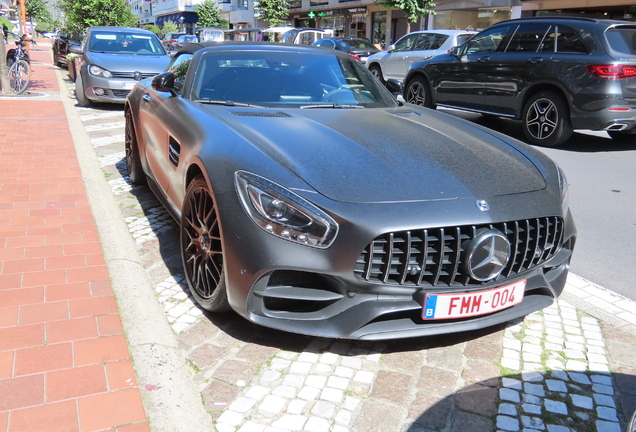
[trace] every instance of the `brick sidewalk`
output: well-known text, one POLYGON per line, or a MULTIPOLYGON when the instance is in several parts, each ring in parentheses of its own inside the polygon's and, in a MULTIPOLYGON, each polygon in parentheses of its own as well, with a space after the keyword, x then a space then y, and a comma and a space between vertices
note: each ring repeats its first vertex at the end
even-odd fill
MULTIPOLYGON (((0 260, 0 431, 96 431, 114 428, 122 432, 150 431, 133 370, 131 360, 93 217, 90 210, 62 101, 16 96, 0 100, 0 260)), ((33 71, 29 92, 59 92, 49 46, 31 47, 33 71)))

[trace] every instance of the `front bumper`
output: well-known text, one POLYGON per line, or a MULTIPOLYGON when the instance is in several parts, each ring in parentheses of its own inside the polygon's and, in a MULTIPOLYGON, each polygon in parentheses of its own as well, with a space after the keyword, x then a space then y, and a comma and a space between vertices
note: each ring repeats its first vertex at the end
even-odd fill
POLYGON ((231 192, 217 195, 223 233, 223 245, 228 298, 233 309, 249 320, 261 325, 285 331, 323 337, 373 340, 378 339, 417 337, 473 330, 488 327, 520 317, 550 305, 563 290, 576 237, 576 230, 570 213, 563 215, 559 199, 544 190, 516 196, 491 198, 491 212, 480 212, 470 199, 398 204, 356 204, 338 203, 318 196, 313 202, 323 208, 334 209, 330 214, 340 224, 340 231, 332 247, 322 250, 292 243, 266 233, 250 220, 231 192), (521 273, 482 284, 426 287, 368 282, 354 275, 354 269, 362 251, 372 240, 382 233, 439 226, 478 224, 542 217, 546 215, 560 215, 564 222, 561 248, 546 261, 521 273), (510 284, 523 279, 527 280, 524 301, 510 308, 479 317, 437 321, 421 320, 424 298, 427 293, 461 293, 481 291, 510 284))
POLYGON ((85 97, 95 102, 112 103, 125 103, 127 96, 138 81, 127 79, 119 79, 98 77, 88 74, 82 76, 83 80, 85 97), (102 94, 98 94, 101 88, 102 94))

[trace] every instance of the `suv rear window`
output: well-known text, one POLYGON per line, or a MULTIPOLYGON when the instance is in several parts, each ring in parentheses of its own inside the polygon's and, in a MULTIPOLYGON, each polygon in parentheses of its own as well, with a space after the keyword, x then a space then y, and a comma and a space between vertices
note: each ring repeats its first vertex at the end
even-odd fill
POLYGON ((636 55, 636 26, 617 26, 608 29, 605 33, 605 37, 612 50, 622 54, 632 55, 636 55))

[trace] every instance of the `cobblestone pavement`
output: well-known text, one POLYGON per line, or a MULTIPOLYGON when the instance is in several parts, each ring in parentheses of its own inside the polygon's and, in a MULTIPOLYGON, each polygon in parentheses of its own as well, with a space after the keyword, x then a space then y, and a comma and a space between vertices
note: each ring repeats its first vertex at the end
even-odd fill
MULTIPOLYGON (((182 274, 176 224, 147 188, 130 185, 123 160, 124 123, 122 106, 77 108, 130 232, 134 238, 167 319, 178 338, 185 361, 219 432, 331 431, 489 431, 558 432, 579 431, 620 432, 636 406, 636 317, 631 301, 606 294, 587 281, 571 276, 566 292, 574 292, 577 298, 601 299, 614 314, 622 313, 631 324, 622 329, 591 317, 562 298, 552 306, 515 323, 478 332, 425 339, 378 342, 341 341, 292 335, 256 326, 232 313, 210 315, 196 308, 182 274)), ((73 86, 68 82, 69 96, 73 86)))

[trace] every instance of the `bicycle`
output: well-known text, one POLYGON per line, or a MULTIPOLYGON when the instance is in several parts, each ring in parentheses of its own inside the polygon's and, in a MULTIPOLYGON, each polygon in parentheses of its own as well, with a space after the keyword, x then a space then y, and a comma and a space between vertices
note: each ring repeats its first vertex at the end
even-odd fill
POLYGON ((7 55, 7 66, 10 66, 9 71, 10 91, 15 94, 22 94, 27 88, 30 81, 30 59, 28 53, 25 48, 27 40, 26 35, 22 35, 16 42, 16 48, 9 51, 7 55))

